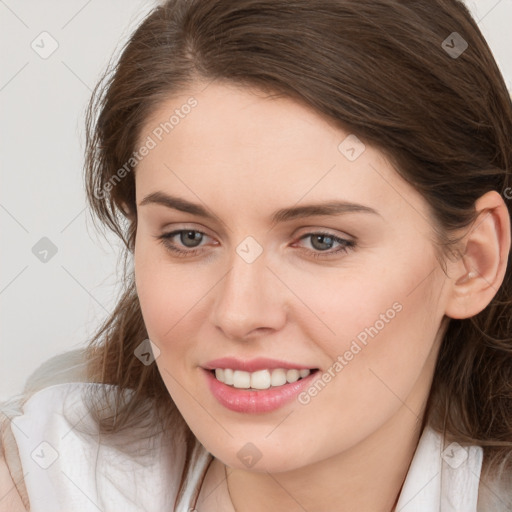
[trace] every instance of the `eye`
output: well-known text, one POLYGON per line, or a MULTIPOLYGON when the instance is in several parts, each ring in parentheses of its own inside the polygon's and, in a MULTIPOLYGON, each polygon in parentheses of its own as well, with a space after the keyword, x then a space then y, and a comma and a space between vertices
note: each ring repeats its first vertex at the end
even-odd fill
POLYGON ((323 232, 307 233, 298 240, 310 239, 310 244, 313 249, 306 249, 313 257, 317 258, 328 257, 341 253, 345 253, 356 246, 356 241, 344 239, 336 236, 331 233, 323 232), (334 250, 330 250, 336 245, 338 246, 334 250))
POLYGON ((201 231, 189 229, 181 229, 183 230, 178 230, 168 233, 163 234, 157 237, 167 249, 179 255, 186 256, 191 256, 196 254, 202 250, 198 248, 205 237, 210 237, 201 231), (177 245, 175 240, 176 236, 179 243, 184 249, 177 245))
MULTIPOLYGON (((211 238, 203 232, 191 229, 181 229, 160 235, 156 237, 170 251, 174 253, 179 257, 193 256, 202 252, 201 243, 205 237, 211 238)), ((301 248, 314 258, 326 258, 341 253, 346 253, 356 246, 356 242, 338 237, 331 233, 325 232, 307 233, 301 237, 299 241, 310 239, 311 248, 301 248)))

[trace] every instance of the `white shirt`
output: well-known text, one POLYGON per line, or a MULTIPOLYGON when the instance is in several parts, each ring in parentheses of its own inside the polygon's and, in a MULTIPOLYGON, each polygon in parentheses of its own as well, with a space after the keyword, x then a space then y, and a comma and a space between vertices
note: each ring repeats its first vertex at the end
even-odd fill
MULTIPOLYGON (((30 512, 133 512, 137 511, 158 512, 172 511, 184 464, 184 445, 168 434, 144 437, 143 432, 116 435, 98 442, 97 428, 87 410, 81 394, 91 386, 105 385, 76 382, 49 386, 32 395, 13 419, 11 429, 17 445, 26 487, 31 506, 30 512)), ((421 436, 398 500, 396 512, 477 512, 478 491, 484 451, 479 446, 463 447, 456 444, 445 446, 443 436, 427 426, 421 436)), ((198 459, 193 469, 184 500, 176 510, 180 512, 188 512, 193 508, 196 486, 202 477, 211 456, 198 442, 197 453, 198 459)))

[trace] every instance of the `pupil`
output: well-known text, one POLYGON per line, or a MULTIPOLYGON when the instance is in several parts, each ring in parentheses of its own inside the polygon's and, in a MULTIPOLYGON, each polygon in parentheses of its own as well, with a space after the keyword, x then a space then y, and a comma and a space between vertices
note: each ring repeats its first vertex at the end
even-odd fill
POLYGON ((201 236, 202 236, 199 232, 193 231, 186 231, 188 232, 183 232, 181 235, 181 240, 184 244, 185 245, 191 247, 195 247, 194 242, 200 242, 201 240, 201 236), (192 245, 188 245, 189 242, 192 242, 192 245))
POLYGON ((312 245, 316 248, 320 250, 325 249, 329 249, 333 242, 333 241, 332 237, 325 235, 317 235, 313 237, 313 243, 312 245), (321 240, 325 240, 323 244, 322 245, 321 240), (320 246, 315 245, 317 244, 318 242, 320 246))

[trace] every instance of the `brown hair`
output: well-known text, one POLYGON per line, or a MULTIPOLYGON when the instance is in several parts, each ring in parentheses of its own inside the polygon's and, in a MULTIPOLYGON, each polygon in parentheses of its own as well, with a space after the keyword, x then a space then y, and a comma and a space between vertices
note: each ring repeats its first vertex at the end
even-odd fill
MULTIPOLYGON (((134 175, 131 171, 113 183, 112 178, 129 161, 128 172, 136 169, 132 158, 142 126, 162 101, 197 81, 220 80, 288 96, 306 104, 385 153, 399 174, 420 192, 429 205, 441 248, 448 250, 457 241, 450 235, 475 221, 475 200, 491 189, 504 194, 512 185, 512 103, 503 79, 488 46, 466 7, 459 0, 170 0, 155 9, 145 18, 123 49, 121 56, 96 86, 87 115, 86 184, 89 202, 98 219, 125 241, 127 263, 133 251, 137 219, 134 175), (454 46, 453 36, 469 45, 461 55, 450 54, 443 40, 454 46)), ((504 282, 487 308, 471 319, 450 320, 440 352, 425 415, 430 425, 461 443, 483 445, 485 466, 511 469, 512 412, 512 273, 509 262, 504 282)), ((119 386, 120 393, 114 421, 101 420, 104 430, 119 430, 142 416, 141 404, 150 403, 160 411, 162 428, 179 428, 185 432, 188 455, 195 440, 170 397, 155 364, 145 367, 134 355, 134 350, 147 336, 131 272, 125 264, 125 289, 114 312, 96 333, 88 349, 90 379, 119 386), (122 390, 134 389, 128 400, 121 400, 122 390)))

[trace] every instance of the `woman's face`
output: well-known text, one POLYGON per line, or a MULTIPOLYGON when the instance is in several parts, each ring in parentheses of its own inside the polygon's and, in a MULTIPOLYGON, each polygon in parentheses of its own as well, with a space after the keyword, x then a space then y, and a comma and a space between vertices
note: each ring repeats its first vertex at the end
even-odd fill
POLYGON ((140 138, 141 160, 135 173, 138 219, 135 254, 136 283, 148 335, 158 349, 156 363, 176 406, 201 443, 220 460, 233 467, 254 469, 275 472, 296 469, 346 451, 395 422, 417 423, 428 393, 436 358, 449 287, 436 258, 430 219, 424 199, 399 177, 381 153, 338 128, 313 111, 287 98, 271 99, 248 89, 214 83, 202 90, 198 87, 166 101, 146 124, 140 138), (212 368, 229 369, 224 374, 225 383, 215 380, 212 368), (316 370, 299 382, 294 368, 316 370))

